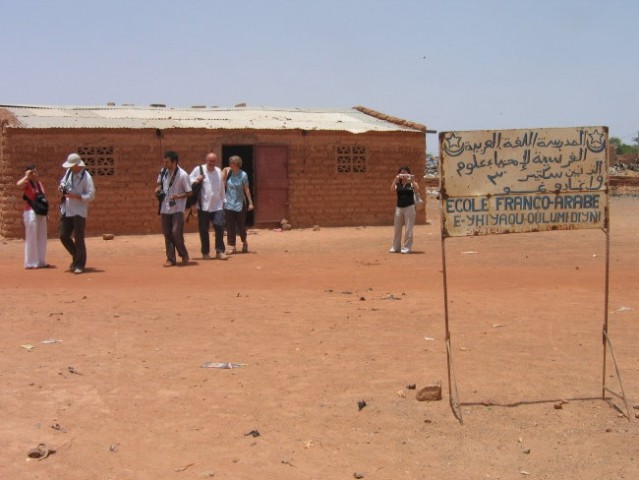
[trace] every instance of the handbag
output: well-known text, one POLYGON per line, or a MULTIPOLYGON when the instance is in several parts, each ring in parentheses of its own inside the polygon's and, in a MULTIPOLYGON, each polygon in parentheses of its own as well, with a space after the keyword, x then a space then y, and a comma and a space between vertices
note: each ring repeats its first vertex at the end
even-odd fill
POLYGON ((424 206, 424 202, 419 193, 419 191, 415 190, 414 193, 414 203, 416 210, 421 210, 424 206))
POLYGON ((35 198, 33 201, 23 194, 23 198, 29 205, 32 208, 36 215, 44 216, 48 216, 49 205, 48 201, 41 188, 39 183, 33 184, 35 183, 31 182, 32 187, 36 194, 35 198))
POLYGON ((32 208, 37 215, 44 216, 48 216, 49 206, 48 201, 43 193, 38 193, 33 203, 29 202, 32 208))

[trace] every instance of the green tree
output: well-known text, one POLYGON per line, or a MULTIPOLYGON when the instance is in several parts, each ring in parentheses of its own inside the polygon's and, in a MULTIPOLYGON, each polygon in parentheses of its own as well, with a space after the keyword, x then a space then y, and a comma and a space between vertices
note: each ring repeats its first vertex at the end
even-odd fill
POLYGON ((617 155, 621 152, 621 148, 622 142, 620 138, 616 137, 610 137, 609 140, 609 144, 614 147, 614 150, 617 155))
MULTIPOLYGON (((617 155, 621 155, 630 154, 637 152, 637 145, 628 145, 623 143, 620 138, 616 137, 609 137, 609 144, 614 147, 614 150, 617 155)), ((632 139, 637 144, 639 137, 632 139)))

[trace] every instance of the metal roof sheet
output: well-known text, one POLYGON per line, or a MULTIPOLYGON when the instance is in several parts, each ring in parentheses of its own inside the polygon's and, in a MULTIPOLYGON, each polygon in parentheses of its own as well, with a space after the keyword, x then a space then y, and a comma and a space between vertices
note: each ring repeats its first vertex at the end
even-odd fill
POLYGON ((197 107, 187 108, 120 106, 53 106, 21 105, 0 105, 0 110, 4 109, 17 119, 19 125, 9 124, 8 127, 34 129, 61 128, 92 128, 135 129, 156 128, 160 129, 181 128, 224 129, 291 130, 345 131, 353 133, 406 131, 415 133, 421 129, 378 118, 355 109, 342 109, 338 110, 252 107, 237 107, 227 108, 215 107, 205 108, 197 107))

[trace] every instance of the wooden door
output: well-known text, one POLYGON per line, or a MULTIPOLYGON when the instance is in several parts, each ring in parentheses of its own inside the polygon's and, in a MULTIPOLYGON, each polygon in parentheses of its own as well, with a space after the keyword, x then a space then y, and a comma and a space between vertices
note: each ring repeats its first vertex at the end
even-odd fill
POLYGON ((255 207, 255 224, 261 224, 274 223, 278 225, 283 218, 287 218, 288 208, 288 146, 275 146, 261 145, 255 147, 254 153, 255 207))

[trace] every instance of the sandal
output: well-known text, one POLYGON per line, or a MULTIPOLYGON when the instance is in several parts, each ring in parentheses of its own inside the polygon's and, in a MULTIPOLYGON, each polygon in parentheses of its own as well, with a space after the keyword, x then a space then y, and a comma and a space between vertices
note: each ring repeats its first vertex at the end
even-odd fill
POLYGON ((57 451, 54 449, 48 448, 46 444, 40 443, 37 447, 30 450, 27 455, 29 459, 30 458, 41 460, 45 459, 50 455, 57 451))

